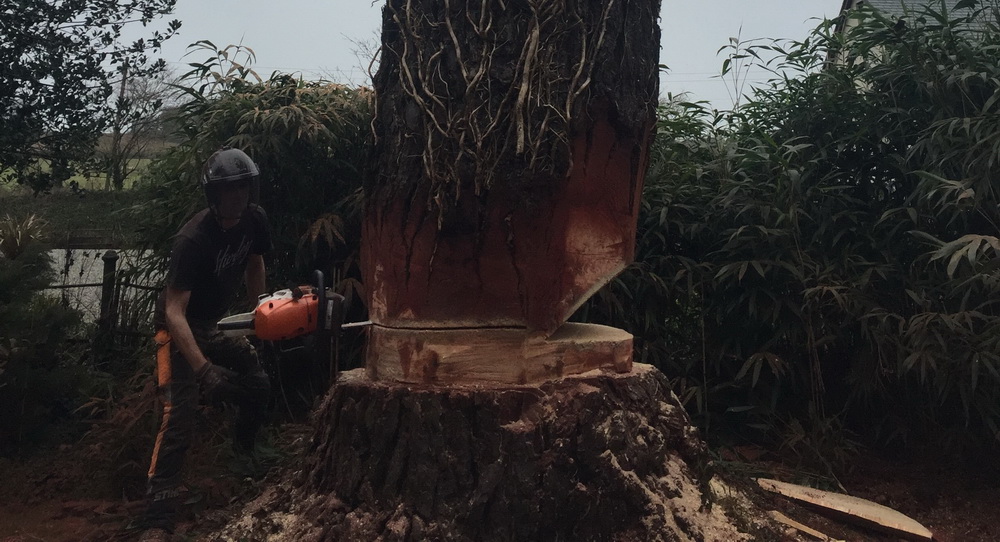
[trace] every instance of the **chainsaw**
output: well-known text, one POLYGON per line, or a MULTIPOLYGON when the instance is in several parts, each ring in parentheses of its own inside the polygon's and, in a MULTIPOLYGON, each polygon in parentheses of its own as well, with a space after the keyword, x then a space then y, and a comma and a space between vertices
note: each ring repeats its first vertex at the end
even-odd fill
POLYGON ((314 271, 314 285, 305 285, 261 295, 254 310, 250 312, 233 315, 220 320, 217 325, 219 330, 226 336, 256 336, 259 340, 272 341, 283 341, 315 333, 321 338, 335 336, 341 329, 360 327, 371 325, 371 321, 343 323, 344 305, 345 298, 324 287, 322 271, 314 271))
POLYGON ((345 308, 345 298, 325 287, 323 273, 316 269, 312 285, 303 285, 262 295, 258 298, 256 307, 253 311, 224 318, 217 323, 218 329, 226 336, 254 336, 269 345, 268 349, 285 354, 305 349, 318 364, 329 363, 331 384, 337 381, 339 370, 336 343, 341 330, 372 325, 371 321, 343 323, 345 308))

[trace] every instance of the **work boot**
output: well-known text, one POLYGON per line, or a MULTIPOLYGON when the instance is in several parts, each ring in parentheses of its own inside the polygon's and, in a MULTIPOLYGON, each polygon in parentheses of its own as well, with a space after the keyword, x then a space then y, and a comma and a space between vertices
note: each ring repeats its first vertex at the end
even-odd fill
POLYGON ((158 528, 151 528, 144 531, 138 540, 138 542, 170 542, 172 539, 172 534, 164 529, 158 528))

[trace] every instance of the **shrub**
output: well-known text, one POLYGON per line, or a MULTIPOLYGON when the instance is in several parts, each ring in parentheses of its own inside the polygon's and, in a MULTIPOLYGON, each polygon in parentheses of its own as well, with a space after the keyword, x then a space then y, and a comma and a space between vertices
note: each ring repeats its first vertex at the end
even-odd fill
POLYGON ((857 430, 880 442, 902 441, 909 435, 956 443, 943 435, 964 434, 986 443, 1000 440, 1000 316, 997 312, 1000 205, 991 170, 1000 159, 998 28, 996 9, 952 13, 930 6, 911 12, 900 22, 866 9, 857 13, 859 24, 843 35, 827 20, 804 42, 759 44, 746 58, 763 58, 761 47, 780 54, 771 69, 783 74, 734 113, 712 114, 696 104, 673 103, 661 109, 660 127, 644 195, 637 263, 603 293, 605 318, 635 332, 640 359, 647 355, 674 379, 677 392, 707 421, 732 421, 744 430, 764 429, 771 438, 829 433, 823 426, 857 430))
POLYGON ((4 247, 0 260, 0 454, 5 455, 24 450, 57 437, 57 432, 67 428, 55 423, 69 418, 83 396, 78 392, 88 378, 88 371, 80 362, 80 354, 72 351, 67 340, 80 323, 79 314, 62 306, 58 300, 39 291, 52 281, 51 261, 43 244, 37 241, 41 232, 38 221, 32 217, 22 220, 7 218, 0 226, 0 246, 4 247))

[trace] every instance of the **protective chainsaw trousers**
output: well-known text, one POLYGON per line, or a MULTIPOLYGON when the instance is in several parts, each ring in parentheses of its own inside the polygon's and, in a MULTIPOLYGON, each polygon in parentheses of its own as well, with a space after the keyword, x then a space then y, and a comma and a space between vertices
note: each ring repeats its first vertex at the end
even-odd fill
MULTIPOLYGON (((193 369, 174 344, 166 330, 159 330, 156 335, 156 376, 159 396, 163 409, 161 424, 156 438, 148 473, 147 497, 149 504, 144 522, 147 528, 156 527, 172 531, 179 506, 183 462, 193 437, 200 395, 193 369)), ((233 370, 239 375, 231 393, 220 399, 236 406, 236 416, 233 422, 233 446, 236 451, 249 453, 253 450, 256 434, 264 420, 270 391, 269 378, 261 367, 254 349, 244 337, 226 337, 215 327, 192 327, 194 338, 201 351, 211 362, 233 370)))

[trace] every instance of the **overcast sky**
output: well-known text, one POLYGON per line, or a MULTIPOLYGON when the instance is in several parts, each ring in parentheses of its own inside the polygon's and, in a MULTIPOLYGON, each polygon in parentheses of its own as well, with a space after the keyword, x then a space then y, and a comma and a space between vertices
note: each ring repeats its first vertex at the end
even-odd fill
MULTIPOLYGON (((301 73, 307 78, 324 77, 345 83, 367 84, 367 58, 363 60, 365 45, 377 44, 382 1, 352 0, 178 0, 173 17, 182 21, 181 32, 166 44, 161 55, 178 71, 184 71, 184 61, 204 61, 204 51, 183 59, 188 44, 201 40, 209 40, 219 47, 242 42, 256 51, 256 70, 265 77, 275 70, 301 73)), ((717 108, 729 108, 732 102, 725 83, 717 77, 724 58, 716 52, 737 34, 744 40, 759 38, 779 38, 802 39, 824 17, 835 17, 843 0, 663 0, 661 16, 662 37, 660 62, 671 69, 661 77, 661 94, 689 92, 692 99, 708 100, 717 108)), ((766 73, 750 74, 749 80, 766 79, 766 73)))

